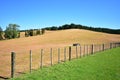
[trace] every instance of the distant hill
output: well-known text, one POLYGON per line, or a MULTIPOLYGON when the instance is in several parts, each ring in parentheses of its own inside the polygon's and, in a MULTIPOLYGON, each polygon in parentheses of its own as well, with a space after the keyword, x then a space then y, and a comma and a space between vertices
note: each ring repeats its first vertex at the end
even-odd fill
POLYGON ((100 28, 98 28, 86 26, 78 24, 72 24, 74 23, 70 24, 66 24, 58 27, 57 26, 47 27, 43 29, 50 30, 59 30, 72 29, 82 29, 94 31, 107 33, 114 34, 120 34, 120 29, 116 29, 102 28, 98 27, 100 28))

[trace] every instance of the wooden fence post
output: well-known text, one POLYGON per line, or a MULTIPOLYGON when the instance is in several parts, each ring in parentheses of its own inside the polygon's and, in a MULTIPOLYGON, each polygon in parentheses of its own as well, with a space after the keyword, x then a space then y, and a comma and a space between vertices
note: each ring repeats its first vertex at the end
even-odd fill
POLYGON ((30 68, 29 66, 30 70, 30 74, 32 70, 32 51, 30 49, 30 68))
POLYGON ((87 57, 89 55, 88 50, 88 45, 86 46, 87 48, 87 52, 86 50, 87 53, 87 57))
POLYGON ((85 56, 86 50, 86 46, 85 48, 86 45, 84 43, 84 49, 83 56, 85 56))
POLYGON ((104 52, 105 47, 104 49, 104 44, 102 46, 104 52))
POLYGON ((66 46, 64 49, 64 61, 66 61, 66 46))
POLYGON ((58 63, 60 63, 60 48, 58 48, 58 63))
POLYGON ((71 45, 69 48, 69 62, 71 59, 71 45))
POLYGON ((116 47, 116 42, 115 44, 115 49, 116 47))
POLYGON ((81 57, 81 44, 80 46, 80 59, 81 57))
POLYGON ((42 70, 43 62, 43 49, 41 49, 41 57, 40 55, 41 59, 40 63, 40 67, 42 70))
POLYGON ((76 58, 78 58, 78 50, 76 45, 76 58))
POLYGON ((52 65, 52 47, 50 51, 50 55, 51 67, 52 65))
POLYGON ((15 76, 15 53, 13 52, 11 52, 11 78, 14 78, 15 76))
POLYGON ((110 49, 112 49, 112 43, 110 43, 110 49))
POLYGON ((94 52, 93 47, 93 43, 91 46, 91 52, 92 50, 91 54, 95 53, 94 52))

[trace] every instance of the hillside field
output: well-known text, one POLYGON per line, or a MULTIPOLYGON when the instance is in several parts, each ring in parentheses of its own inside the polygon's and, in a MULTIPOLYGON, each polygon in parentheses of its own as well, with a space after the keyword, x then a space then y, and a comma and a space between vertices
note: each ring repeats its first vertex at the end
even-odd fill
MULTIPOLYGON (((40 49, 46 49, 46 54, 45 54, 47 57, 47 50, 51 49, 49 48, 53 48, 55 49, 63 47, 72 45, 73 43, 88 44, 97 44, 113 42, 120 42, 120 35, 109 34, 97 32, 90 31, 86 30, 75 29, 72 29, 68 30, 52 31, 45 31, 47 32, 43 35, 30 37, 26 37, 15 39, 0 41, 0 76, 10 76, 10 53, 13 51, 17 53, 16 57, 17 61, 17 64, 15 65, 20 66, 15 70, 20 70, 25 71, 29 66, 29 65, 27 66, 29 60, 28 55, 29 57, 29 50, 31 50, 37 55, 34 55, 34 59, 33 60, 37 61, 38 56, 40 52, 40 49), (23 66, 21 66, 21 63, 25 65, 23 66)), ((34 65, 34 67, 38 67, 40 65, 34 65)), ((34 64, 38 63, 39 62, 35 62, 34 64)))

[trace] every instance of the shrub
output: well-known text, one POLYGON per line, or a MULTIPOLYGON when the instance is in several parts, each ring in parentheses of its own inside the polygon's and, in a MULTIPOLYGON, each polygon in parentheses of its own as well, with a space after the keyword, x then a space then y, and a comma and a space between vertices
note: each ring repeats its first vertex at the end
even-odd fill
POLYGON ((42 29, 41 34, 44 34, 45 33, 45 29, 42 29))
POLYGON ((20 27, 19 25, 15 24, 9 24, 7 28, 6 26, 5 34, 5 38, 10 39, 14 38, 18 38, 20 33, 19 29, 17 28, 20 27))
POLYGON ((36 32, 36 35, 40 35, 41 33, 40 29, 39 28, 36 32))
POLYGON ((1 27, 0 28, 0 40, 4 39, 3 38, 3 31, 1 27))

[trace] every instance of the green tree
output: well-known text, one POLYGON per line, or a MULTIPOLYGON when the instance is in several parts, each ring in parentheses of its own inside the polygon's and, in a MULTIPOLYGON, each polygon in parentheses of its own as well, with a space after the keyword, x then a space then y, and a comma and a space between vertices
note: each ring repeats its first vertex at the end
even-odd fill
POLYGON ((51 30, 58 30, 58 27, 54 26, 53 27, 52 25, 51 30))
POLYGON ((42 29, 41 32, 41 34, 44 34, 45 33, 45 29, 42 29))
POLYGON ((36 29, 36 35, 40 35, 41 33, 39 28, 37 31, 36 29))
POLYGON ((34 30, 32 29, 29 30, 29 35, 32 36, 34 36, 34 30))
POLYGON ((3 32, 3 31, 1 27, 0 28, 0 36, 3 32))
POLYGON ((3 37, 2 34, 3 36, 3 31, 1 27, 0 28, 0 40, 4 39, 3 38, 3 37))
POLYGON ((17 38, 21 35, 20 34, 19 28, 20 26, 16 24, 9 24, 7 28, 6 26, 5 35, 5 37, 8 39, 17 38))
POLYGON ((25 32, 25 37, 29 37, 29 31, 27 29, 25 32))

